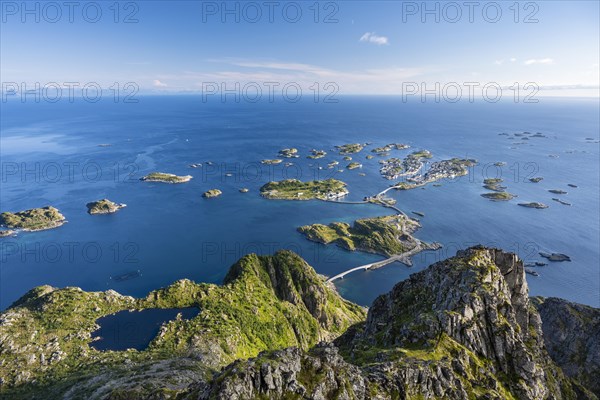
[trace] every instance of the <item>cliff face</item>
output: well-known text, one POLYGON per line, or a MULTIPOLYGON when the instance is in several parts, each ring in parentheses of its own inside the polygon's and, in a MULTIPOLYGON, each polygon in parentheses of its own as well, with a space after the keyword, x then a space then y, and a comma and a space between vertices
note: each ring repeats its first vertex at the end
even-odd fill
POLYGON ((471 248, 446 261, 440 262, 396 285, 391 292, 376 299, 369 311, 366 321, 351 328, 331 345, 321 345, 306 353, 291 349, 262 355, 256 359, 231 365, 214 380, 211 387, 194 393, 190 398, 244 399, 265 397, 275 399, 302 398, 385 399, 432 398, 457 399, 479 398, 500 399, 583 399, 595 397, 567 378, 548 356, 543 343, 540 317, 529 301, 523 263, 514 255, 494 249, 471 248))
POLYGON ((572 303, 562 299, 554 298, 534 298, 533 302, 536 306, 543 320, 542 328, 544 335, 544 339, 548 352, 557 365, 562 369, 567 376, 577 379, 580 383, 588 388, 600 397, 600 344, 600 310, 584 305, 572 303))

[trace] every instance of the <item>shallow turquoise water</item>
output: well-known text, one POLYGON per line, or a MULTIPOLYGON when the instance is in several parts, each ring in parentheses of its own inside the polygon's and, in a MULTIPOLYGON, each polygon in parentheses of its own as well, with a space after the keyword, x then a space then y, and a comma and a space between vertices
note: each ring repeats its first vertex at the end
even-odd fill
MULTIPOLYGON (((199 97, 142 97, 138 104, 88 103, 3 103, 1 121, 2 188, 0 198, 2 212, 51 205, 57 206, 70 222, 59 228, 0 240, 0 308, 5 308, 34 285, 79 286, 86 290, 114 289, 122 293, 138 296, 182 278, 219 283, 232 263, 247 252, 267 254, 284 247, 298 252, 321 274, 329 275, 382 258, 308 242, 295 231, 298 226, 318 222, 347 221, 391 212, 377 206, 331 204, 318 201, 300 202, 270 201, 258 196, 258 188, 268 180, 298 177, 303 180, 330 176, 333 171, 317 169, 334 159, 346 164, 331 148, 349 142, 374 142, 372 147, 402 141, 417 149, 430 149, 436 158, 467 157, 481 161, 469 176, 412 191, 388 192, 404 211, 424 211, 423 227, 415 236, 444 244, 443 250, 418 255, 412 268, 397 263, 376 271, 358 272, 337 283, 340 292, 349 299, 366 305, 410 274, 477 242, 518 252, 527 262, 539 260, 538 251, 567 253, 574 259, 569 263, 555 263, 539 269, 540 277, 528 277, 531 294, 562 297, 591 305, 600 306, 599 227, 599 144, 584 140, 589 137, 599 140, 598 100, 544 99, 538 104, 434 104, 405 104, 395 97, 342 97, 339 104, 269 104, 203 103, 199 97), (520 197, 508 203, 495 203, 481 198, 483 178, 501 175, 509 191, 520 197), (139 177, 154 170, 195 176, 190 183, 179 185, 139 182, 139 177), (129 206, 113 215, 91 216, 86 213, 85 203, 105 197, 129 206), (275 158, 279 149, 296 146, 302 155, 292 167, 260 165, 260 159, 275 158), (548 138, 530 139, 528 144, 512 146, 512 141, 498 133, 541 132, 548 138), (574 204, 569 208, 553 201, 548 189, 564 189, 570 193, 560 197, 574 204), (544 211, 517 207, 519 201, 541 201, 551 206, 544 211), (110 277, 140 269, 142 277, 118 282, 110 277), (311 148, 324 149, 330 153, 322 160, 305 159, 311 148), (221 188, 223 196, 206 201, 200 195, 210 188, 221 188), (194 170, 188 164, 208 161, 215 163, 194 170), (545 180, 536 184, 528 182, 530 176, 542 176, 545 180), (489 164, 503 160, 507 165, 497 169, 489 164), (250 193, 238 193, 240 187, 249 187, 250 193)), ((390 182, 378 176, 378 157, 366 161, 366 150, 354 157, 364 165, 365 178, 356 170, 332 175, 349 183, 350 199, 361 199, 388 186, 390 182)), ((403 156, 408 151, 392 151, 392 156, 403 156)))

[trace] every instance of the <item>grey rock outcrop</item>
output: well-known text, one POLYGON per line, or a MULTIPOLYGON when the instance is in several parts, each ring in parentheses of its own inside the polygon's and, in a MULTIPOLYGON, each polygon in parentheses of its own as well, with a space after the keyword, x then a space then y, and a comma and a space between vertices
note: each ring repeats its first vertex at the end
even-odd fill
POLYGON ((600 353, 600 310, 598 309, 556 298, 534 298, 533 302, 537 308, 543 321, 542 328, 544 336, 544 341, 549 354, 554 361, 564 372, 568 376, 576 379, 583 385, 600 397, 600 353))
POLYGON ((458 253, 456 257, 435 264, 398 284, 388 293, 377 298, 370 309, 366 322, 355 325, 332 344, 322 344, 307 353, 294 349, 263 353, 257 358, 232 364, 215 377, 211 386, 189 396, 195 399, 391 399, 423 398, 428 399, 596 399, 594 395, 569 378, 553 363, 544 346, 540 316, 529 300, 523 263, 515 255, 498 250, 476 247, 458 253))

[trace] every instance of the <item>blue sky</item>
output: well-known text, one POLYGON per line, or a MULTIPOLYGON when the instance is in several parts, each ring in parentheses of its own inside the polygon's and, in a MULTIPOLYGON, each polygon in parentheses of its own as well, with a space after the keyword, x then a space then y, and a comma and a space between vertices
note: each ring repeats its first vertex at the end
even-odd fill
MULTIPOLYGON (((155 1, 119 2, 119 16, 115 16, 114 1, 98 1, 103 15, 93 24, 95 8, 89 8, 86 21, 82 8, 87 2, 81 2, 73 12, 73 22, 69 21, 68 9, 61 7, 62 16, 54 24, 55 9, 39 9, 39 23, 35 14, 25 14, 20 2, 2 2, 0 65, 3 82, 96 82, 107 88, 114 82, 135 82, 143 92, 175 93, 200 91, 205 82, 232 84, 252 82, 297 82, 303 87, 335 81, 342 94, 399 94, 405 82, 445 83, 452 82, 495 82, 504 86, 534 82, 549 94, 598 96, 600 46, 599 1, 549 1, 527 2, 475 2, 471 22, 466 2, 427 2, 428 9, 438 8, 439 23, 434 12, 423 16, 423 2, 379 1, 344 1, 316 3, 312 1, 274 2, 273 23, 269 21, 269 5, 263 1, 254 2, 244 10, 245 2, 228 2, 226 7, 240 12, 223 15, 223 2, 180 1, 155 1), (253 24, 256 9, 260 9, 263 15, 253 24), (124 23, 125 16, 130 15, 138 22, 124 23), (299 8, 303 14, 292 24, 299 8), (456 10, 463 12, 461 18, 455 18, 456 10), (323 23, 329 14, 331 23, 323 23)), ((34 10, 36 1, 27 6, 34 10)))

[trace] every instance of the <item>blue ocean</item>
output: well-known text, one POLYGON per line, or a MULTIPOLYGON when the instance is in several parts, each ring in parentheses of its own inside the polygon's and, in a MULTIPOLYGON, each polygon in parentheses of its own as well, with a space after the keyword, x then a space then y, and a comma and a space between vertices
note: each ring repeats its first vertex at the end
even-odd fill
POLYGON ((336 204, 319 201, 283 201, 262 199, 258 189, 269 180, 336 178, 348 183, 349 200, 357 200, 385 189, 392 183, 379 175, 379 156, 366 160, 371 148, 391 143, 407 143, 412 149, 390 151, 390 157, 402 157, 411 151, 425 149, 434 153, 432 161, 457 157, 479 160, 467 176, 412 190, 387 192, 402 210, 424 212, 416 238, 443 244, 442 249, 416 255, 412 268, 396 262, 380 269, 353 273, 335 283, 341 295, 364 306, 416 271, 472 245, 482 244, 516 252, 527 262, 545 261, 538 252, 568 254, 572 262, 551 262, 535 269, 540 276, 527 275, 531 295, 555 296, 598 307, 600 303, 599 100, 543 98, 536 104, 403 102, 400 97, 340 97, 339 103, 266 103, 204 102, 196 96, 142 96, 135 105, 109 102, 3 103, 1 115, 1 211, 16 211, 52 205, 63 213, 69 222, 58 228, 0 239, 0 309, 4 309, 34 286, 46 284, 58 287, 76 286, 88 291, 111 289, 137 297, 182 278, 220 284, 230 265, 246 253, 270 254, 281 248, 296 251, 321 274, 328 276, 384 258, 310 242, 296 231, 299 226, 390 214, 394 211, 375 205, 336 204), (509 202, 494 202, 481 197, 483 179, 500 177, 509 192, 519 196, 509 202), (153 170, 194 177, 189 183, 175 185, 145 182, 138 179, 153 170), (373 143, 352 157, 364 167, 346 171, 344 158, 335 151, 336 144, 373 143), (86 203, 105 198, 128 206, 112 215, 87 215, 86 203), (263 165, 259 160, 276 158, 280 149, 296 147, 301 157, 283 161, 293 164, 263 165), (540 132, 544 137, 525 139, 503 135, 524 132, 540 132), (538 201, 550 206, 543 210, 520 207, 517 203, 538 201), (317 160, 306 159, 311 149, 324 149, 328 156, 317 160), (204 199, 201 193, 215 187, 224 193, 218 198, 204 199), (325 168, 334 159, 342 170, 325 168), (568 194, 551 194, 550 189, 565 190, 568 194), (533 177, 544 177, 538 184, 528 181, 533 177), (572 206, 551 200, 558 196, 572 206))

